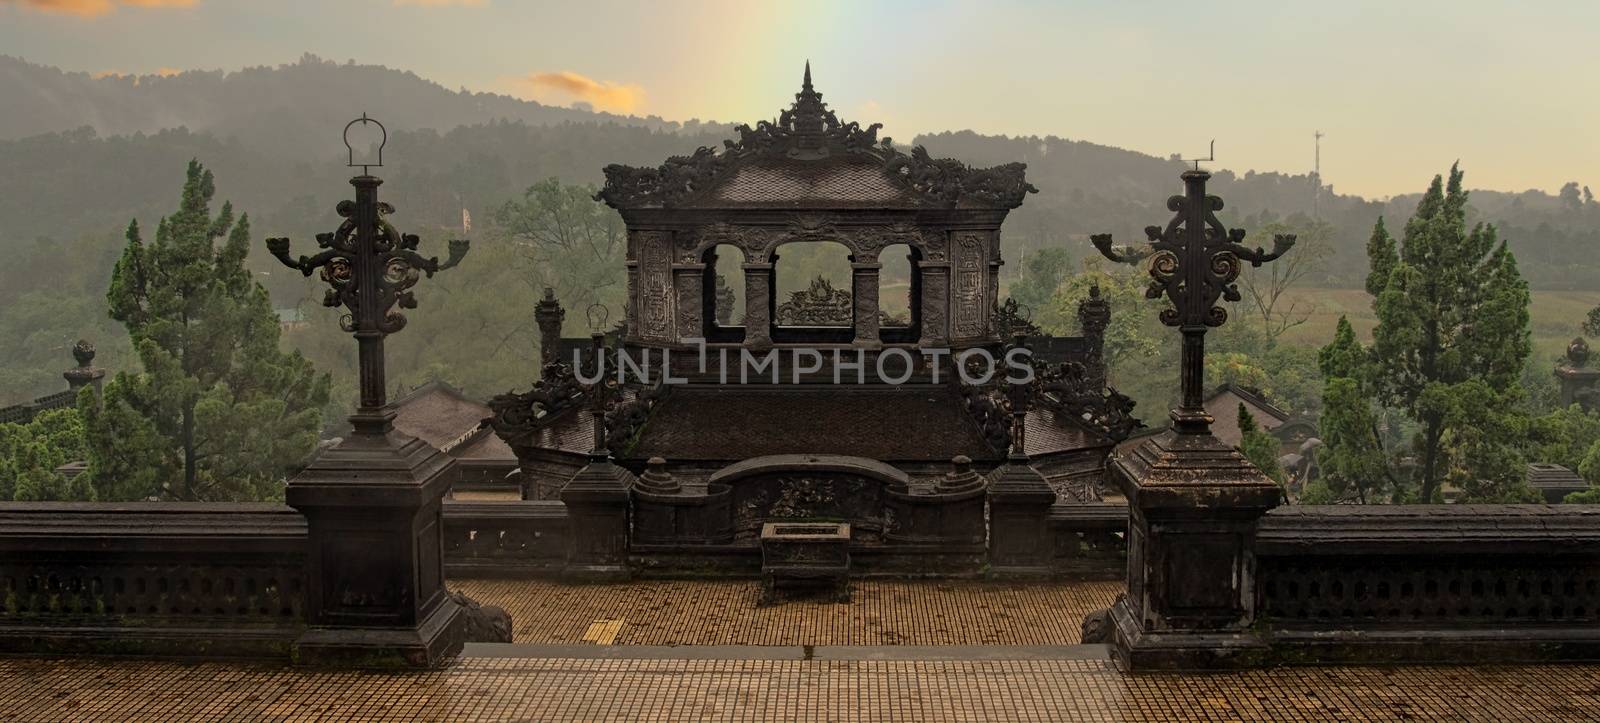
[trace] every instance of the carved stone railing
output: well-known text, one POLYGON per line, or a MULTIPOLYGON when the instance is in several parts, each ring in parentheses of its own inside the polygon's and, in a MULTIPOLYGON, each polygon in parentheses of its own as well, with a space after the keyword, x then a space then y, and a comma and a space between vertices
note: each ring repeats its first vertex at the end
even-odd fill
POLYGON ((1271 651, 1271 662, 1424 660, 1469 661, 1600 659, 1600 505, 1413 505, 1409 506, 1309 506, 1278 508, 1262 518, 1255 543, 1257 625, 1271 651))
POLYGON ((8 503, 0 506, 0 650, 38 654, 75 652, 289 658, 293 642, 306 625, 306 520, 290 507, 269 504, 85 503, 8 503))
POLYGON ((444 533, 443 537, 445 570, 448 577, 508 577, 559 574, 566 565, 570 524, 566 506, 559 501, 468 502, 447 500, 443 504, 444 533))
POLYGON ((1052 506, 1048 520, 1054 547, 1053 569, 1063 575, 1078 579, 1119 579, 1126 574, 1126 534, 1129 508, 1123 503, 1058 503, 1052 506))

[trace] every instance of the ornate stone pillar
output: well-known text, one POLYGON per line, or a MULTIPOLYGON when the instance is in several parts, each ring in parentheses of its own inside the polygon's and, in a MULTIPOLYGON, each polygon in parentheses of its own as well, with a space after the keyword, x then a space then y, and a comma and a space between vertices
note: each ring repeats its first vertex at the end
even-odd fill
POLYGON ((874 262, 857 262, 852 264, 854 319, 854 346, 871 349, 881 348, 880 329, 879 298, 881 263, 874 262))
POLYGON ((1110 320, 1110 308, 1108 302, 1101 296, 1098 284, 1090 287, 1089 297, 1079 302, 1078 311, 1082 332, 1087 344, 1086 365, 1087 389, 1098 390, 1105 388, 1107 375, 1104 354, 1104 335, 1110 320))
POLYGON ((1280 501, 1280 489, 1233 448, 1209 434, 1185 434, 1169 429, 1112 463, 1111 474, 1129 500, 1128 591, 1110 610, 1113 655, 1130 670, 1195 669, 1245 664, 1267 648, 1252 631, 1255 621, 1255 529, 1260 518, 1280 501))
POLYGON ((704 315, 707 311, 703 308, 705 275, 703 264, 685 264, 674 267, 674 286, 677 297, 676 309, 677 341, 704 336, 704 315))
POLYGON ((553 288, 545 287, 543 299, 536 304, 535 317, 540 334, 541 361, 543 365, 561 361, 558 357, 562 328, 565 315, 565 311, 555 297, 553 288))
POLYGON ((92 385, 97 399, 101 398, 102 384, 105 373, 104 369, 96 367, 92 364, 96 354, 95 346, 86 340, 79 340, 73 348, 72 353, 77 365, 63 373, 63 378, 68 382, 70 391, 76 392, 85 386, 92 385))
POLYGON ((745 347, 762 348, 771 346, 771 317, 772 301, 771 280, 774 265, 746 263, 743 267, 746 287, 745 302, 745 347))
POLYGON ((921 282, 922 302, 921 316, 922 328, 921 341, 925 345, 934 347, 948 345, 950 339, 949 324, 949 291, 950 269, 948 263, 935 263, 923 262, 921 266, 921 282))
POLYGON ((1011 414, 1010 448, 1006 463, 1001 467, 987 493, 990 513, 990 567, 992 575, 1008 577, 1047 577, 1053 549, 1040 541, 1050 540, 1049 511, 1057 496, 1043 475, 1032 466, 1025 450, 1026 417, 1031 395, 1027 388, 1018 385, 1006 387, 1011 414))
POLYGON ((630 471, 613 463, 607 447, 605 421, 607 391, 603 384, 589 390, 589 411, 593 426, 593 448, 589 454, 589 462, 562 488, 561 497, 571 519, 566 575, 583 580, 614 580, 628 578, 627 556, 630 524, 629 508, 631 491, 637 480, 630 471))

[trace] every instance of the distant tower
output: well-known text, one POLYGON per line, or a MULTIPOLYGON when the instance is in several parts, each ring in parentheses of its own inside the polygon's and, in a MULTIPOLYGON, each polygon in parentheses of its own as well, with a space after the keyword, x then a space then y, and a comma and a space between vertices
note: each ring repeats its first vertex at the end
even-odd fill
POLYGON ((1315 149, 1314 169, 1312 176, 1314 187, 1314 196, 1313 200, 1314 218, 1320 221, 1320 190, 1321 186, 1320 173, 1320 139, 1326 135, 1319 130, 1314 131, 1315 149))

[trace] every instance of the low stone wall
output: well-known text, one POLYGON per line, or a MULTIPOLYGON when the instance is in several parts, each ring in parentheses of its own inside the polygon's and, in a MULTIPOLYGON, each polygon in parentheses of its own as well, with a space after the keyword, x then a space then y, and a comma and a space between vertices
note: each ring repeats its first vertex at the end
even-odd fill
POLYGON ((266 504, 85 503, 8 503, 0 506, 0 650, 36 654, 84 652, 221 657, 290 657, 292 643, 304 628, 306 617, 306 525, 303 516, 287 506, 266 504))
POLYGON ((1600 505, 1413 505, 1409 506, 1300 506, 1275 509, 1261 520, 1257 534, 1256 625, 1270 650, 1271 662, 1479 661, 1600 659, 1600 505))
POLYGON ((1059 574, 1077 579, 1100 580, 1123 579, 1126 574, 1126 533, 1128 521, 1128 508, 1124 503, 1087 503, 1057 504, 1051 508, 1049 522, 1054 548, 1052 569, 1059 574))
MULTIPOLYGON (((444 558, 447 575, 459 577, 534 577, 562 575, 566 565, 571 523, 565 505, 558 501, 510 501, 476 502, 448 500, 444 502, 444 558)), ((1125 573, 1126 506, 1118 503, 1055 504, 1049 520, 1054 554, 1053 571, 1065 578, 1099 580, 1120 579, 1125 573)), ((859 544, 851 547, 856 574, 908 577, 974 576, 980 574, 985 545, 980 541, 941 540, 859 544)), ((751 543, 669 544, 635 538, 627 553, 632 573, 646 576, 753 577, 760 573, 760 547, 751 543)))
POLYGON ((473 502, 446 500, 443 504, 444 536, 444 564, 447 577, 509 577, 559 574, 565 566, 568 552, 570 524, 566 506, 561 501, 539 501, 473 502))

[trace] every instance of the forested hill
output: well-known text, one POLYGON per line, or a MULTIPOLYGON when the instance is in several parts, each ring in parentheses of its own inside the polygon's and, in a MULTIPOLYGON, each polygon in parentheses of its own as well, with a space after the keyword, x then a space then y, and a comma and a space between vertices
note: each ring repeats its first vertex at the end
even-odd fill
MULTIPOLYGON (((932 152, 984 166, 1018 160, 1028 163, 1028 180, 1040 189, 1007 222, 1008 244, 1082 247, 1087 233, 1111 232, 1124 242, 1143 241, 1142 227, 1166 222, 1171 216, 1165 205, 1167 197, 1183 190, 1177 178, 1185 163, 1087 142, 1057 138, 985 136, 966 131, 926 135, 914 139, 932 152)), ((1470 192, 1470 220, 1494 223, 1517 255, 1521 271, 1536 289, 1600 289, 1600 261, 1591 250, 1600 247, 1600 205, 1585 185, 1565 181, 1556 195, 1533 189, 1514 193, 1481 189, 1470 192)), ((1324 185, 1316 211, 1332 227, 1334 252, 1325 269, 1308 281, 1333 286, 1360 287, 1366 271, 1365 243, 1378 216, 1385 216, 1391 230, 1402 228, 1432 176, 1415 178, 1416 193, 1379 201, 1336 193, 1332 185, 1324 185)), ((1310 173, 1216 171, 1208 190, 1226 200, 1221 218, 1231 226, 1257 227, 1265 219, 1314 214, 1314 186, 1310 173)), ((1466 169, 1469 185, 1473 178, 1471 167, 1466 169)))
POLYGON ((0 98, 6 98, 6 111, 0 114, 0 141, 88 126, 101 135, 128 135, 181 127, 213 133, 221 138, 238 137, 265 151, 303 155, 311 140, 325 138, 362 111, 385 121, 392 130, 446 129, 493 120, 522 121, 533 125, 567 122, 610 122, 676 131, 686 125, 651 116, 644 118, 550 106, 505 95, 451 90, 409 72, 381 66, 333 62, 308 54, 293 64, 232 70, 193 70, 167 75, 93 75, 34 64, 9 56, 0 56, 0 98))
MULTIPOLYGON (((333 203, 348 193, 340 128, 362 110, 383 119, 392 131, 385 152, 385 193, 409 225, 455 226, 464 206, 479 218, 536 181, 553 176, 569 182, 598 183, 606 163, 650 164, 732 136, 730 125, 629 117, 547 106, 503 96, 449 90, 409 72, 369 65, 331 63, 308 55, 295 64, 234 71, 191 71, 169 76, 95 78, 0 56, 0 225, 0 254, 46 239, 62 242, 92 235, 113 237, 134 217, 149 224, 170 208, 187 160, 197 157, 216 173, 220 195, 251 214, 259 233, 307 235, 327 225, 333 203)), ((1024 160, 1030 181, 1040 189, 1007 223, 1006 244, 1013 259, 1024 249, 1064 246, 1082 254, 1089 233, 1109 231, 1126 241, 1141 240, 1144 225, 1165 223, 1165 198, 1180 190, 1176 160, 1061 137, 998 137, 963 131, 923 135, 912 142, 979 166, 1024 160)), ((1517 194, 1475 190, 1471 199, 1478 219, 1496 222, 1516 250, 1524 273, 1538 288, 1594 288, 1600 265, 1588 251, 1600 244, 1600 207, 1575 184, 1557 195, 1534 191, 1517 194)), ((1415 204, 1415 196, 1377 202, 1322 189, 1320 215, 1333 226, 1335 254, 1315 282, 1358 287, 1365 270, 1364 241, 1380 213, 1397 229, 1415 204)), ((1314 193, 1309 174, 1218 172, 1211 188, 1229 203, 1222 217, 1232 225, 1257 226, 1267 218, 1311 214, 1314 193)), ((1420 193, 1430 178, 1418 177, 1415 186, 1420 193)))

